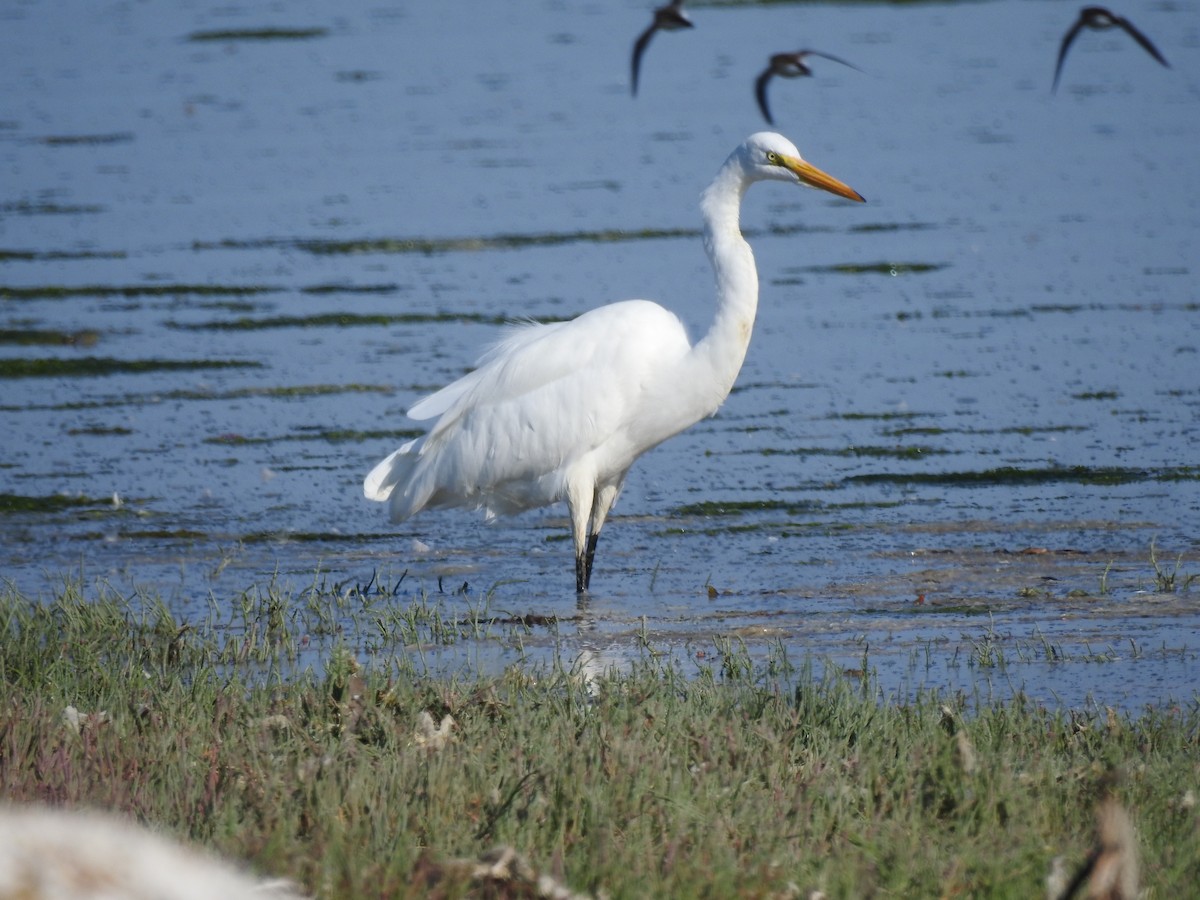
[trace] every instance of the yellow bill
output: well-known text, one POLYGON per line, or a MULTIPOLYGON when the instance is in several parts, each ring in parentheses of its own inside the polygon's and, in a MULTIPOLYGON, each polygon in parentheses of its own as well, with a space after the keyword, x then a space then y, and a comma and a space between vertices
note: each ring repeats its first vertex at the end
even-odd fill
POLYGON ((782 164, 799 178, 801 182, 812 187, 824 190, 850 200, 861 202, 865 202, 865 198, 846 184, 805 161, 796 157, 780 156, 782 164))

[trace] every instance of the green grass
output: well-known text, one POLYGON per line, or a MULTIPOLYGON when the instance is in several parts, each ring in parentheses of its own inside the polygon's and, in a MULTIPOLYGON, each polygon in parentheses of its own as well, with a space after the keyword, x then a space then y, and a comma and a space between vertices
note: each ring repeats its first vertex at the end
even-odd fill
POLYGON ((1076 867, 1091 847, 1096 802, 1112 795, 1129 811, 1138 830, 1145 888, 1151 897, 1185 896, 1193 889, 1200 857, 1200 822, 1194 807, 1200 715, 1197 705, 1142 714, 1045 710, 1019 700, 971 708, 965 698, 925 695, 905 704, 880 697, 869 672, 822 677, 778 651, 759 664, 729 641, 719 641, 698 676, 688 678, 650 650, 627 671, 590 677, 572 667, 513 665, 498 676, 431 677, 420 662, 431 647, 466 639, 518 645, 524 635, 560 624, 491 609, 491 599, 404 594, 399 584, 326 585, 292 593, 273 587, 210 600, 206 611, 184 622, 157 598, 67 583, 43 601, 0 590, 0 757, 6 800, 118 809, 328 897, 467 896, 465 884, 428 885, 429 859, 475 858, 497 843, 512 846, 542 870, 561 860, 562 877, 573 889, 622 897, 777 897, 817 889, 832 897, 1044 897, 1043 881, 1055 855, 1076 867), (455 721, 454 741, 435 751, 415 737, 422 711, 455 721), (62 721, 68 705, 84 717, 78 733, 62 721))

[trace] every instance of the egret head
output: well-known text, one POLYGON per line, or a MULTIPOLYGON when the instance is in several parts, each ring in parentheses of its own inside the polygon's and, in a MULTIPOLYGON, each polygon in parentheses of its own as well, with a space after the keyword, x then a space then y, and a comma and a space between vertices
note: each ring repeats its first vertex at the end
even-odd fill
POLYGON ((781 180, 827 191, 850 200, 864 202, 864 198, 852 188, 804 160, 795 146, 783 136, 772 132, 760 132, 750 136, 735 152, 741 163, 748 180, 781 180))

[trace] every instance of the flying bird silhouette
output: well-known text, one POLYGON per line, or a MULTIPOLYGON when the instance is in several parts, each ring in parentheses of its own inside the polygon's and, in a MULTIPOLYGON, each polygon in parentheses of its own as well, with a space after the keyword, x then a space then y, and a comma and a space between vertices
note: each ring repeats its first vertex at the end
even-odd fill
POLYGON ((1085 27, 1094 30, 1104 30, 1116 27, 1122 29, 1134 39, 1155 59, 1165 67, 1170 68, 1169 64, 1152 42, 1129 21, 1102 7, 1083 7, 1078 19, 1063 37, 1058 55, 1051 93, 1055 91, 1068 50, 1077 36, 1085 27))
POLYGON ((744 192, 754 182, 768 180, 817 188, 862 203, 859 193, 802 159, 794 145, 779 134, 764 132, 750 136, 729 156, 701 197, 704 244, 716 277, 717 309, 708 333, 693 344, 677 315, 650 301, 631 300, 598 307, 566 322, 515 325, 481 358, 475 370, 412 406, 408 415, 416 420, 437 419, 427 434, 406 443, 373 468, 363 481, 365 498, 389 503, 391 520, 401 522, 430 506, 484 509, 488 519, 566 500, 571 521, 577 593, 588 590, 599 535, 627 474, 637 457, 717 410, 729 394, 747 353, 758 302, 758 278, 752 252, 740 231, 739 212, 744 192))
POLYGON ((782 53, 771 55, 769 65, 758 77, 755 84, 755 90, 758 104, 767 122, 773 125, 774 121, 769 110, 767 100, 767 85, 772 77, 792 78, 812 75, 812 70, 805 62, 806 57, 815 56, 827 59, 858 70, 856 66, 837 57, 814 50, 803 50, 793 53, 782 53))
POLYGON ((691 21, 683 11, 683 0, 673 0, 669 4, 655 9, 654 18, 650 26, 640 34, 634 45, 632 56, 632 80, 631 85, 632 95, 636 97, 641 59, 651 39, 657 31, 672 31, 695 27, 691 21))

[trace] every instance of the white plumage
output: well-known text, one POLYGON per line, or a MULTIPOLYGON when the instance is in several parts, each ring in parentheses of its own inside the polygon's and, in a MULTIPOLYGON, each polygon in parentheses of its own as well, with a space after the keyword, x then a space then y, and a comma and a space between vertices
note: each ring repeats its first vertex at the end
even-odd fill
POLYGON ((404 521, 426 507, 482 507, 489 518, 567 500, 572 523, 578 592, 588 589, 598 534, 632 464, 641 454, 716 411, 731 390, 748 348, 758 300, 758 280, 752 252, 739 229, 739 208, 746 188, 757 180, 776 180, 815 187, 861 202, 859 193, 804 161, 794 146, 780 135, 765 132, 752 135, 731 154, 701 197, 705 246, 714 269, 718 310, 708 333, 693 345, 677 315, 652 302, 635 299, 600 307, 564 323, 515 325, 480 359, 475 370, 412 406, 408 415, 415 420, 438 419, 428 433, 400 447, 372 470, 363 484, 366 498, 389 503, 392 521, 404 521))

